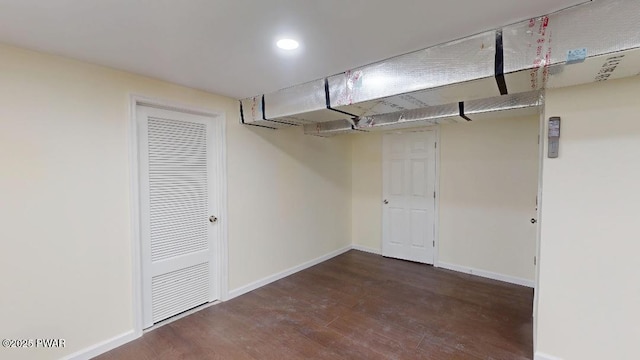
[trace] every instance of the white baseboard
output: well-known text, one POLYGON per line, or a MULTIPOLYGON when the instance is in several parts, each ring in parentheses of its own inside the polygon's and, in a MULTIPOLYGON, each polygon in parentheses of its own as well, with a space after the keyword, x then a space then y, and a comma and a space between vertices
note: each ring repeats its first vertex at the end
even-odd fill
POLYGON ((534 356, 534 360, 563 360, 560 358, 556 357, 546 354, 538 352, 536 352, 534 356))
POLYGON ((87 360, 92 358, 123 345, 140 337, 142 334, 136 334, 135 330, 131 330, 124 333, 76 352, 67 356, 62 359, 67 360, 87 360))
MULTIPOLYGON (((225 301, 239 296, 318 264, 328 260, 351 250, 356 250, 374 254, 381 255, 381 251, 363 246, 357 245, 351 245, 290 268, 236 289, 229 292, 225 301)), ((132 330, 124 333, 89 347, 76 352, 63 358, 65 360, 81 360, 90 359, 138 338, 142 335, 132 330)), ((447 269, 492 279, 529 287, 534 287, 533 281, 513 277, 457 265, 439 262, 435 266, 447 269)), ((563 360, 543 353, 536 353, 534 359, 537 360, 563 360)))
MULTIPOLYGON (((229 292, 227 299, 228 300, 246 293, 298 272, 342 254, 352 249, 352 245, 347 247, 340 249, 320 257, 283 271, 229 292)), ((133 329, 127 332, 71 354, 63 358, 65 360, 83 360, 90 359, 111 350, 123 345, 140 337, 143 334, 137 334, 133 329)))
POLYGON ((303 270, 342 254, 352 249, 352 245, 335 251, 304 263, 290 268, 278 273, 269 276, 239 288, 229 291, 227 298, 223 300, 225 301, 229 300, 259 288, 268 284, 286 277, 303 270))
POLYGON ((352 245, 352 249, 356 250, 373 254, 380 255, 382 254, 381 250, 370 248, 365 246, 357 245, 353 244, 355 245, 352 245))
POLYGON ((446 263, 444 262, 439 262, 434 265, 437 267, 482 277, 505 282, 514 284, 533 288, 535 286, 534 281, 510 276, 487 271, 464 266, 446 263))

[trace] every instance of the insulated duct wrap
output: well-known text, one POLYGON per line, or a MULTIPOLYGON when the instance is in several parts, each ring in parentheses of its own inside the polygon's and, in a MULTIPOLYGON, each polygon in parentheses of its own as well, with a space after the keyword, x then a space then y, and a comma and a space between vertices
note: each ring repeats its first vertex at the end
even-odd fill
POLYGON ((325 85, 325 78, 284 89, 264 95, 265 107, 265 116, 267 120, 286 122, 301 125, 319 122, 346 119, 347 115, 327 108, 327 99, 325 85))
POLYGON ((278 129, 294 125, 290 123, 273 122, 264 120, 263 109, 263 102, 261 96, 255 96, 257 97, 248 98, 240 100, 240 105, 241 123, 243 124, 274 129, 278 129))
POLYGON ((377 115, 373 115, 361 118, 356 128, 369 131, 381 131, 423 127, 446 123, 467 122, 464 118, 460 117, 459 104, 454 104, 440 105, 420 109, 377 115))
POLYGON ((640 0, 594 0, 559 12, 510 25, 494 31, 490 31, 353 69, 343 73, 260 96, 242 100, 243 120, 245 124, 277 128, 305 124, 305 132, 317 135, 353 132, 357 129, 375 130, 417 127, 449 122, 465 122, 512 112, 513 116, 537 111, 542 101, 539 91, 549 88, 562 87, 640 75, 640 0), (314 124, 325 122, 332 124, 318 126, 314 124))
POLYGON ((548 64, 551 58, 551 33, 549 17, 545 16, 508 26, 502 29, 503 53, 503 70, 506 88, 504 92, 511 93, 526 92, 543 88, 548 78, 548 64))
POLYGON ((637 75, 640 71, 640 0, 597 0, 582 6, 578 6, 550 16, 553 27, 553 42, 551 76, 547 85, 551 88, 563 87, 586 83, 603 81, 637 75))
POLYGON ((359 120, 357 128, 369 131, 382 131, 423 127, 441 124, 462 123, 481 120, 503 116, 509 116, 516 117, 537 114, 543 102, 542 91, 533 91, 531 92, 507 95, 484 99, 437 106, 414 110, 364 117, 359 120))
POLYGON ((469 102, 465 102, 464 111, 465 116, 471 121, 480 121, 488 119, 507 117, 513 117, 513 118, 530 115, 539 114, 544 103, 544 90, 540 90, 513 94, 486 99, 477 100, 469 102))
POLYGON ((349 121, 345 120, 337 120, 335 121, 325 122, 313 124, 304 125, 304 133, 307 135, 311 135, 324 137, 328 137, 345 134, 363 132, 355 128, 349 121))
POLYGON ((396 57, 345 72, 328 78, 330 104, 332 108, 344 111, 357 116, 367 116, 420 108, 499 95, 494 76, 495 41, 496 33, 492 31, 396 57))
POLYGON ((546 16, 536 18, 503 28, 504 60, 504 69, 507 88, 509 93, 528 91, 550 87, 562 87, 631 76, 640 73, 640 55, 637 51, 640 47, 640 32, 637 27, 640 22, 640 0, 597 0, 546 16))

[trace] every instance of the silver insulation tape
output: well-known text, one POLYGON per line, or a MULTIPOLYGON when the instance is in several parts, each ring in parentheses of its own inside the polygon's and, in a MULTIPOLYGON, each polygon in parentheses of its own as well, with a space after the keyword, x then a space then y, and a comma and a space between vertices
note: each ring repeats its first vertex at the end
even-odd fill
POLYGON ((275 92, 264 95, 265 107, 265 116, 267 120, 284 121, 301 125, 319 122, 344 119, 346 115, 327 109, 326 93, 325 92, 325 79, 320 79, 280 90, 275 92))

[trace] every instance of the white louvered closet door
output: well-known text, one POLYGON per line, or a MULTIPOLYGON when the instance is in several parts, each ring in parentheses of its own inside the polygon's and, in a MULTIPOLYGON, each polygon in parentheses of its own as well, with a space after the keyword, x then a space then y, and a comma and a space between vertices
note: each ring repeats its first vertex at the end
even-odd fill
POLYGON ((214 251, 216 247, 213 216, 217 213, 214 207, 217 187, 212 182, 212 172, 216 170, 213 153, 213 143, 214 119, 207 117, 142 106, 137 107, 139 144, 141 224, 144 328, 149 327, 158 322, 185 311, 216 299, 214 251))

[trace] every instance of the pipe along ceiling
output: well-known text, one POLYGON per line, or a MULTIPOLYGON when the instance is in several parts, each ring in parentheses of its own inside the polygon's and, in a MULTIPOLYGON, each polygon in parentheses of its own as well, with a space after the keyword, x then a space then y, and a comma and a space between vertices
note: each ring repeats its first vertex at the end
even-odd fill
POLYGON ((306 134, 320 136, 421 127, 444 123, 462 123, 505 114, 512 116, 538 113, 544 102, 544 88, 556 88, 640 75, 640 0, 595 0, 574 7, 447 43, 399 56, 271 93, 240 100, 241 123, 275 129, 302 125, 306 134))

